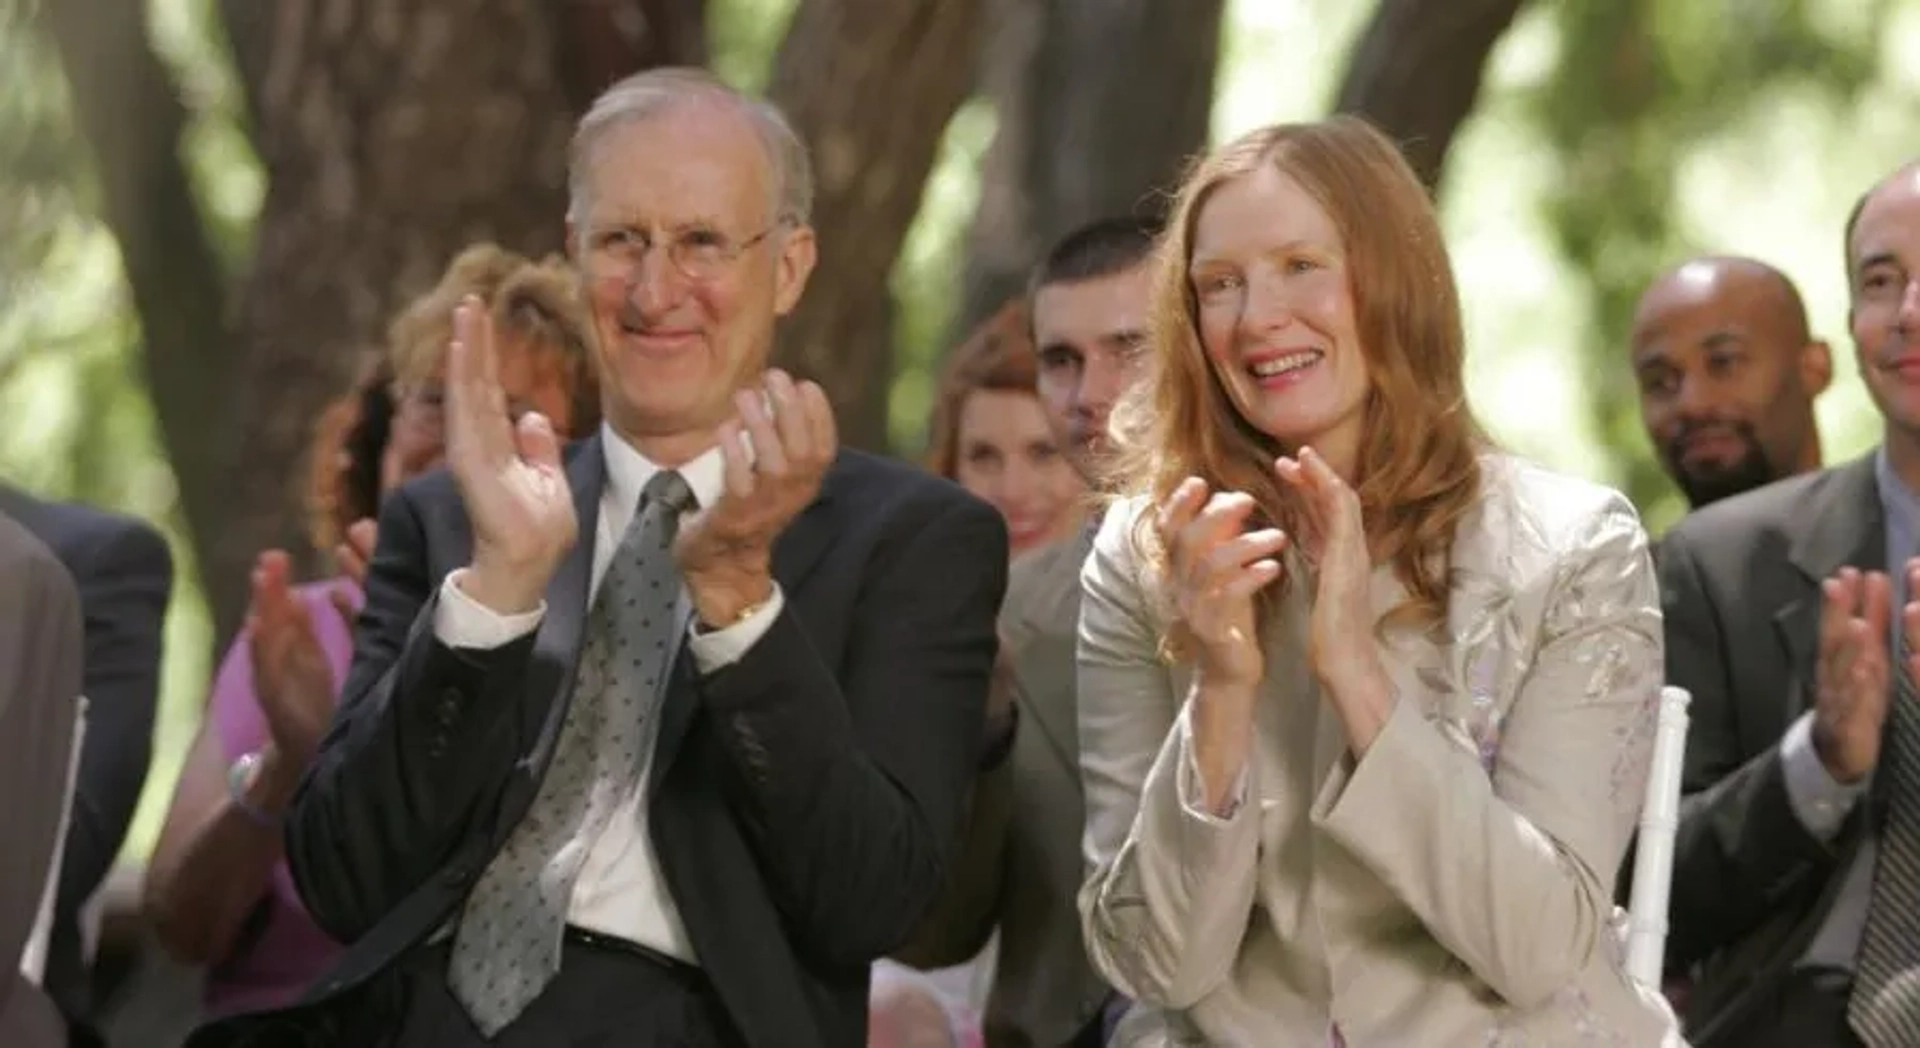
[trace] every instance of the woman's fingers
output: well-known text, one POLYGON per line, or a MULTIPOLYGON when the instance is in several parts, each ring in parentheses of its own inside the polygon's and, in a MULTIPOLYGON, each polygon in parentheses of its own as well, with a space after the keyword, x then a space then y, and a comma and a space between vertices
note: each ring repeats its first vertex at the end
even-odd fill
POLYGON ((1196 564, 1211 554, 1214 547, 1240 533, 1256 504, 1251 496, 1238 492, 1219 492, 1208 497, 1204 505, 1175 535, 1178 557, 1188 564, 1196 564))
POLYGON ((1171 555, 1176 553, 1175 547, 1178 537, 1192 521, 1206 501, 1207 485, 1197 477, 1188 477, 1177 486, 1157 510, 1156 523, 1163 548, 1171 555))
POLYGON ((1217 579, 1236 572, 1256 560, 1274 557, 1283 549, 1287 541, 1286 534, 1276 527, 1242 533, 1219 542, 1210 549, 1203 561, 1204 570, 1217 579))
POLYGON ((1278 560, 1262 558, 1237 569, 1235 573, 1220 589, 1221 596, 1238 601, 1249 599, 1261 589, 1275 581, 1281 575, 1281 566, 1278 560))
POLYGON ((1358 520, 1358 499, 1354 492, 1322 456, 1310 447, 1302 447, 1295 457, 1283 456, 1275 460, 1274 467, 1276 473, 1283 482, 1301 492, 1308 510, 1323 529, 1349 525, 1358 520))

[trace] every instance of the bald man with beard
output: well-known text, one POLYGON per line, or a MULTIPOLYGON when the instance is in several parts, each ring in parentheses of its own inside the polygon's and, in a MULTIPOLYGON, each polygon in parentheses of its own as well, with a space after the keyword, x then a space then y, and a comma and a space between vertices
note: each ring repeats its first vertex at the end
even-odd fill
POLYGON ((1643 421, 1664 468, 1681 489, 1693 509, 1785 477, 1821 468, 1822 456, 1812 403, 1832 379, 1832 360, 1829 345, 1811 336, 1804 304, 1794 284, 1779 270, 1754 259, 1712 256, 1690 260, 1659 277, 1642 296, 1635 313, 1631 337, 1633 367, 1639 389, 1643 421))

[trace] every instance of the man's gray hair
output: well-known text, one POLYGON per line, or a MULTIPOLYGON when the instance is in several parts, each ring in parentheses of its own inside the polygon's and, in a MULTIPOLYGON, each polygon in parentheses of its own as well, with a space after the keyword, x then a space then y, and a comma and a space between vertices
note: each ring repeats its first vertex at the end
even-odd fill
POLYGON ((666 111, 675 106, 697 101, 716 101, 737 107, 749 120, 764 149, 773 178, 775 219, 808 224, 813 198, 813 177, 806 147, 783 113, 773 103, 740 92, 704 69, 680 67, 661 67, 637 73, 618 81, 601 94, 578 123, 570 143, 568 220, 581 221, 587 197, 587 172, 596 143, 612 128, 666 111))

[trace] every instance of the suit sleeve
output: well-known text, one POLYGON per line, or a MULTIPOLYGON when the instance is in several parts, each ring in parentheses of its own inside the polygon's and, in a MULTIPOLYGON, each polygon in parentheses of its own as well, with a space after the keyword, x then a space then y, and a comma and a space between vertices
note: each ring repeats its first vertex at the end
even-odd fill
POLYGON ((90 551, 75 560, 85 566, 76 572, 84 618, 85 658, 83 693, 87 699, 87 723, 76 786, 75 801, 61 871, 57 910, 75 913, 102 882, 125 839, 149 771, 160 678, 164 620, 172 588, 173 568, 168 546, 156 530, 140 522, 113 518, 90 551))
MULTIPOLYGON (((1009 757, 977 777, 972 792, 965 835, 947 883, 909 942, 892 956, 898 961, 924 970, 963 964, 981 952, 999 922, 1005 877, 1006 848, 1012 813, 1015 762, 1009 757)), ((1003 658, 996 667, 993 687, 1013 690, 1013 710, 1025 702, 1013 672, 1003 658)), ((1016 721, 1015 732, 1035 730, 1016 721)))
MULTIPOLYGON (((1108 514, 1084 567, 1078 661, 1077 718, 1086 813, 1083 849, 1089 870, 1077 900, 1089 959, 1111 984, 1133 998, 1175 1009, 1190 1008, 1225 983, 1237 958, 1255 896, 1260 829, 1259 805, 1240 803, 1226 819, 1202 812, 1186 706, 1160 656, 1160 629, 1150 612, 1133 540, 1134 514, 1117 508, 1108 514)), ((1238 794, 1258 796, 1259 754, 1250 755, 1238 794)))
POLYGON ((411 486, 391 494, 383 503, 376 550, 368 572, 365 603, 356 626, 355 655, 333 722, 290 805, 286 830, 287 857, 296 886, 318 925, 339 941, 352 942, 448 863, 472 853, 476 867, 491 830, 491 816, 517 759, 533 747, 518 709, 529 700, 523 683, 531 661, 532 633, 487 650, 451 648, 434 635, 435 604, 419 496, 411 486))
POLYGON ((863 965, 901 946, 942 887, 956 852, 982 731, 984 704, 997 645, 994 621, 1006 586, 1007 542, 1004 525, 991 507, 970 498, 940 498, 900 508, 868 564, 851 614, 846 655, 838 670, 822 661, 791 601, 739 661, 700 677, 696 686, 743 787, 729 795, 763 864, 769 888, 801 949, 831 964, 863 965))
POLYGON ((1835 867, 1835 854, 1803 824, 1792 807, 1781 747, 1772 746, 1743 761, 1736 722, 1740 697, 1733 693, 1730 641, 1686 534, 1676 533, 1663 541, 1660 574, 1665 623, 1667 681, 1691 692, 1690 719, 1682 786, 1684 795, 1675 839, 1667 959, 1669 968, 1685 968, 1736 940, 1764 921, 1783 901, 1835 867))
MULTIPOLYGON (((74 587, 62 565, 23 530, 0 516, 0 612, 0 799, 0 840, 7 844, 0 852, 0 957, 17 966, 39 915, 48 873, 58 852, 59 817, 67 789, 72 727, 82 687, 82 614, 74 587)), ((0 973, 0 998, 13 973, 0 973)))
POLYGON ((1540 1006, 1573 982, 1604 951, 1614 950, 1612 885, 1644 798, 1661 682, 1661 631, 1656 589, 1644 535, 1630 508, 1618 498, 1595 516, 1549 575, 1538 641, 1501 727, 1496 749, 1486 756, 1445 736, 1422 712, 1430 702, 1404 693, 1382 732, 1357 763, 1337 768, 1314 805, 1314 821, 1372 869, 1420 918, 1431 934, 1509 1004, 1523 1011, 1540 1006))

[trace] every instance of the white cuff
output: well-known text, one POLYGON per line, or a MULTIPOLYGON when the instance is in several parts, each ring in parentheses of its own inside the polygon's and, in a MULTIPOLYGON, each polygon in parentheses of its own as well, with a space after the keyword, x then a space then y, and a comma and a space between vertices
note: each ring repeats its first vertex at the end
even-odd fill
POLYGON ((449 647, 488 650, 500 647, 534 631, 542 621, 546 607, 544 600, 532 611, 509 615, 503 615, 483 605, 463 591, 457 583, 468 569, 460 568, 449 574, 443 582, 435 609, 433 626, 436 638, 449 647))
POLYGON ((714 672, 741 659, 768 630, 784 606, 783 594, 776 582, 771 596, 743 620, 724 628, 708 632, 699 629, 697 618, 690 626, 689 647, 699 671, 704 674, 714 672))
POLYGON ((1812 744, 1811 733, 1813 713, 1809 711, 1795 720, 1783 737, 1780 746, 1784 784, 1790 805, 1798 819, 1811 836, 1826 843, 1832 840, 1859 798, 1866 792, 1871 776, 1853 784, 1840 783, 1827 772, 1812 744))

